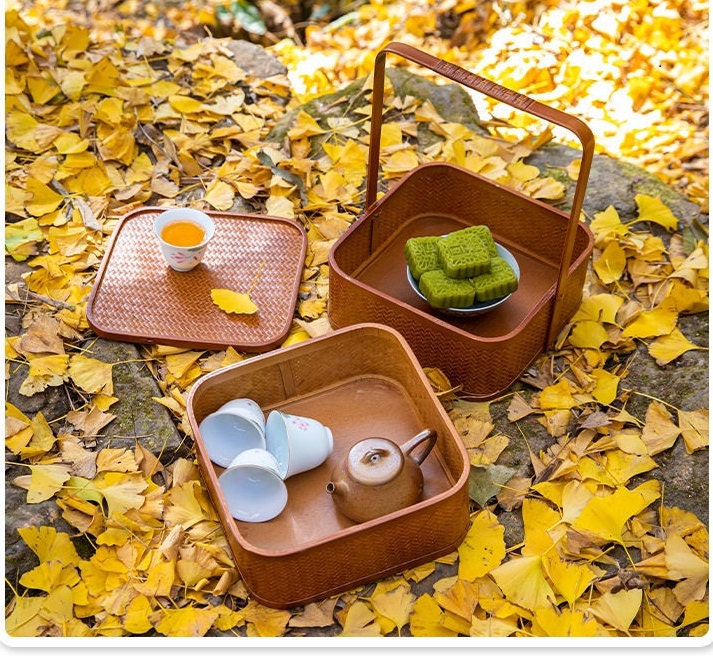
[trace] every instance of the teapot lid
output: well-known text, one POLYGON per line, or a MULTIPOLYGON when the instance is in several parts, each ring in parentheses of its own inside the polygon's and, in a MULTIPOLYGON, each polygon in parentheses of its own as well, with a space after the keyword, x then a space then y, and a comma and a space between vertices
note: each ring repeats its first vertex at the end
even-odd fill
POLYGON ((359 483, 374 486, 389 482, 401 472, 404 462, 404 456, 399 446, 387 438, 373 437, 358 441, 349 451, 346 464, 349 475, 359 483))

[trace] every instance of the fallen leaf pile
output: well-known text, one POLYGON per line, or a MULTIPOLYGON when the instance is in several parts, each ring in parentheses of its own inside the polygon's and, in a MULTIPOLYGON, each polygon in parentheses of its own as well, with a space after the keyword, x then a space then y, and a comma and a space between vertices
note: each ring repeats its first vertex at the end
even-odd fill
MULTIPOLYGON (((415 0, 403 11, 400 3, 374 2, 365 4, 328 28, 308 27, 305 47, 296 47, 291 40, 283 40, 273 48, 288 64, 294 91, 304 100, 372 71, 375 54, 391 40, 402 41, 584 119, 595 132, 598 149, 646 168, 708 209, 707 83, 709 74, 707 45, 708 7, 697 0, 657 0, 633 4, 620 0, 475 2, 471 0, 439 1, 437 8, 425 0, 415 0)), ((527 126, 532 119, 501 104, 494 107, 483 98, 475 99, 484 116, 516 126, 527 126)), ((399 64, 398 58, 391 58, 390 65, 399 64)))
MULTIPOLYGON (((308 250, 294 329, 286 345, 324 331, 329 248, 360 212, 366 168, 370 80, 367 76, 352 107, 326 119, 298 110, 282 141, 270 143, 267 136, 288 110, 291 87, 305 98, 371 72, 372 54, 395 34, 439 55, 479 69, 487 57, 489 76, 555 103, 571 104, 601 134, 606 148, 645 164, 704 204, 700 178, 685 162, 702 163, 699 89, 707 77, 695 28, 682 29, 673 3, 636 4, 598 1, 544 6, 533 24, 518 21, 498 30, 490 21, 488 46, 435 40, 437 15, 415 0, 398 16, 389 3, 367 3, 334 28, 310 29, 304 51, 285 40, 273 48, 290 67, 290 74, 261 78, 237 67, 226 39, 176 37, 159 19, 109 32, 112 20, 53 22, 45 1, 6 16, 6 255, 29 268, 22 281, 6 289, 7 301, 23 307, 22 332, 6 339, 6 374, 28 369, 19 394, 29 397, 63 385, 76 409, 52 422, 6 403, 6 448, 12 482, 26 491, 27 504, 53 501, 75 535, 45 525, 21 528, 21 538, 38 559, 36 567, 6 581, 12 592, 5 627, 10 636, 197 636, 218 632, 265 636, 297 635, 324 626, 343 636, 647 636, 704 635, 708 629, 708 530, 694 514, 668 505, 660 482, 640 478, 657 466, 655 458, 681 440, 689 454, 708 447, 708 409, 676 407, 652 397, 644 418, 628 413, 626 377, 638 345, 663 367, 693 349, 707 348, 686 338, 680 328, 684 316, 708 310, 708 247, 701 230, 685 227, 659 198, 639 194, 636 219, 624 222, 612 206, 588 218, 596 243, 583 303, 559 336, 557 347, 532 367, 529 393, 507 395, 508 434, 494 426, 490 403, 475 403, 453 394, 442 396, 471 458, 472 526, 457 552, 388 579, 293 611, 269 609, 252 600, 237 572, 221 526, 193 461, 177 457, 167 464, 145 449, 101 448, 101 430, 114 419, 113 365, 86 356, 81 345, 90 333, 85 313, 87 297, 115 221, 130 208, 153 204, 258 212, 298 220, 308 232, 308 250), (521 439, 520 423, 535 419, 550 438, 547 448, 530 452, 531 475, 523 475, 498 462, 508 444, 521 439), (522 514, 524 542, 507 545, 501 514, 516 510, 522 514), (437 573, 439 562, 456 573, 436 579, 431 592, 416 594, 413 586, 437 573), (629 126, 632 111, 646 118, 645 125, 629 126)), ((565 185, 522 160, 553 135, 529 129, 507 141, 497 125, 491 137, 444 118, 430 102, 399 95, 388 85, 381 147, 384 177, 391 182, 424 161, 451 161, 532 197, 555 201, 564 195, 565 185), (419 146, 419 127, 435 138, 428 147, 419 146)), ((157 398, 188 436, 185 395, 201 375, 248 357, 231 349, 214 353, 154 345, 143 349, 163 395, 157 398)), ((213 290, 213 300, 228 313, 249 313, 250 290, 213 290)), ((703 13, 695 3, 684 3, 686 26, 703 13)), ((474 2, 450 7, 469 17, 474 2)))

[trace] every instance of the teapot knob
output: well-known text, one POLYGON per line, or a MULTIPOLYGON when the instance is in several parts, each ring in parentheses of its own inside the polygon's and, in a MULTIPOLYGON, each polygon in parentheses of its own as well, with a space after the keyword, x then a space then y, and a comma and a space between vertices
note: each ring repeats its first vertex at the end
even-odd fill
POLYGON ((375 437, 363 440, 354 445, 347 456, 347 469, 351 477, 361 484, 372 486, 383 484, 391 480, 401 472, 404 462, 404 455, 399 447, 388 439, 375 437))
POLYGON ((381 459, 389 453, 386 449, 374 448, 366 451, 362 457, 360 462, 366 465, 374 465, 378 464, 381 459))

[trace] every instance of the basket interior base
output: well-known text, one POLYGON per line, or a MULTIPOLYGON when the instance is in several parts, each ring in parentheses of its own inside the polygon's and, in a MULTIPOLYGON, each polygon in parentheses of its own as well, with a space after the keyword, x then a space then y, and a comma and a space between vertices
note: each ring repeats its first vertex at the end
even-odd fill
POLYGON ((468 318, 448 316, 434 309, 414 292, 407 281, 404 245, 410 237, 441 235, 467 227, 467 223, 455 216, 446 214, 436 215, 430 213, 407 221, 367 260, 353 274, 357 280, 385 295, 446 322, 476 336, 495 339, 505 336, 527 324, 534 310, 554 294, 558 271, 557 263, 546 261, 535 253, 528 251, 526 245, 514 243, 504 240, 493 230, 494 239, 510 251, 517 260, 521 273, 519 287, 506 302, 484 314, 468 318))
MULTIPOLYGON (((268 522, 254 523, 235 521, 227 528, 239 534, 245 543, 270 555, 278 555, 287 551, 299 550, 312 543, 335 537, 341 532, 357 525, 337 511, 326 489, 332 470, 344 457, 354 443, 367 437, 382 435, 401 445, 423 429, 414 403, 398 381, 380 376, 367 375, 346 380, 333 387, 319 391, 306 397, 290 399, 278 406, 262 408, 267 412, 275 407, 286 412, 315 418, 331 429, 334 437, 334 450, 322 465, 287 479, 288 504, 281 514, 268 522)), ((456 477, 445 468, 439 456, 438 444, 423 463, 424 485, 422 500, 426 500, 452 488, 456 477)), ((220 467, 213 465, 218 475, 223 471, 220 467)))

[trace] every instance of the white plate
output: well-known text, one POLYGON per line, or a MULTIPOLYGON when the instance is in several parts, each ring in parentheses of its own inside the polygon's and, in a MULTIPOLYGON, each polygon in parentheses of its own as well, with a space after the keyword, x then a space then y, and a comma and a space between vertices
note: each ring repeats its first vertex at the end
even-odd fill
MULTIPOLYGON (((453 307, 449 308, 432 308, 435 310, 444 314, 461 317, 469 317, 478 315, 489 311, 503 303, 512 295, 508 294, 506 296, 486 302, 476 303, 466 307, 458 308, 453 307)), ((520 277, 520 270, 517 262, 513 255, 504 247, 496 243, 498 255, 506 261, 514 271, 519 283, 520 277)), ((418 285, 407 264, 406 271, 408 281, 412 288, 419 297, 428 303, 426 298, 419 289, 418 285)))

